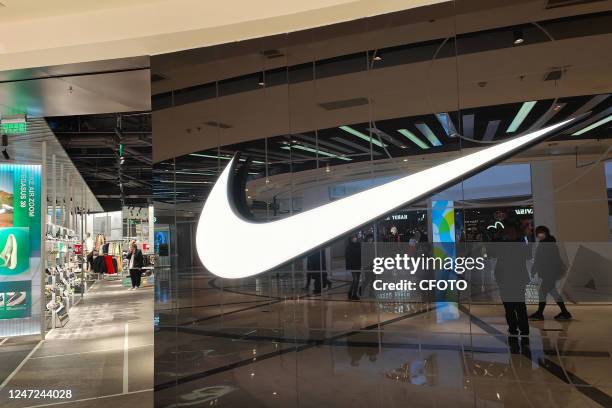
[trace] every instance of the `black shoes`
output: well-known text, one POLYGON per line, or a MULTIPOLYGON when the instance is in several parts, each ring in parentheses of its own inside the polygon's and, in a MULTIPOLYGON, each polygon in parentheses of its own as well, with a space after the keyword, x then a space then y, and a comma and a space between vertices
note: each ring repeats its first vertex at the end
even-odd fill
MULTIPOLYGON (((560 321, 567 321, 572 319, 572 315, 568 312, 566 311, 560 313, 554 317, 555 320, 560 321)), ((529 316, 529 320, 536 321, 540 321, 544 320, 544 317, 542 313, 536 312, 529 316)))

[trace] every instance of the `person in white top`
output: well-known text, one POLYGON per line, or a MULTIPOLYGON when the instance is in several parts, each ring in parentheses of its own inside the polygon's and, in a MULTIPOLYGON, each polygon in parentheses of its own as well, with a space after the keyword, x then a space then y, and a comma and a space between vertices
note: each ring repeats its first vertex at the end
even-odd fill
POLYGON ((137 248, 136 242, 132 240, 129 245, 129 252, 127 256, 128 260, 128 268, 130 275, 132 286, 129 290, 134 290, 140 287, 141 281, 141 270, 144 265, 144 260, 143 256, 142 251, 137 248))

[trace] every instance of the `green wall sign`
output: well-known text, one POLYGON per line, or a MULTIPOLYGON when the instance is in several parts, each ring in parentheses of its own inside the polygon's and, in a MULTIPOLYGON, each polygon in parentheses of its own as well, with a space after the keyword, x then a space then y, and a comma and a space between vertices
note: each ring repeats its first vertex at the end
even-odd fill
POLYGON ((1 123, 0 125, 3 133, 8 134, 22 134, 27 132, 27 123, 25 122, 9 122, 7 123, 1 123))

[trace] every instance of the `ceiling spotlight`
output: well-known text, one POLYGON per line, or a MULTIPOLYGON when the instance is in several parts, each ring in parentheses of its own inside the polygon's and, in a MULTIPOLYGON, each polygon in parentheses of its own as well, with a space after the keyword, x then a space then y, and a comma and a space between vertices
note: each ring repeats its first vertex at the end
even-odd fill
POLYGON ((518 28, 514 30, 513 35, 513 44, 515 45, 519 45, 523 43, 524 41, 523 30, 519 28, 518 28))
POLYGON ((373 60, 376 61, 382 61, 382 57, 378 55, 377 55, 375 56, 374 56, 373 60))
POLYGON ((10 160, 10 157, 6 149, 3 149, 2 154, 3 156, 6 160, 10 160))

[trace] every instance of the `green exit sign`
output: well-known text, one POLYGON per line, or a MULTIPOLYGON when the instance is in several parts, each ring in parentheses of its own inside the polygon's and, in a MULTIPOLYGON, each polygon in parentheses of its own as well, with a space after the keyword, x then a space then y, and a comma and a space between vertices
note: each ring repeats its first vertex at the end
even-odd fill
POLYGON ((27 123, 25 122, 10 122, 6 123, 1 123, 1 128, 3 133, 10 134, 19 134, 26 133, 27 131, 27 123))

